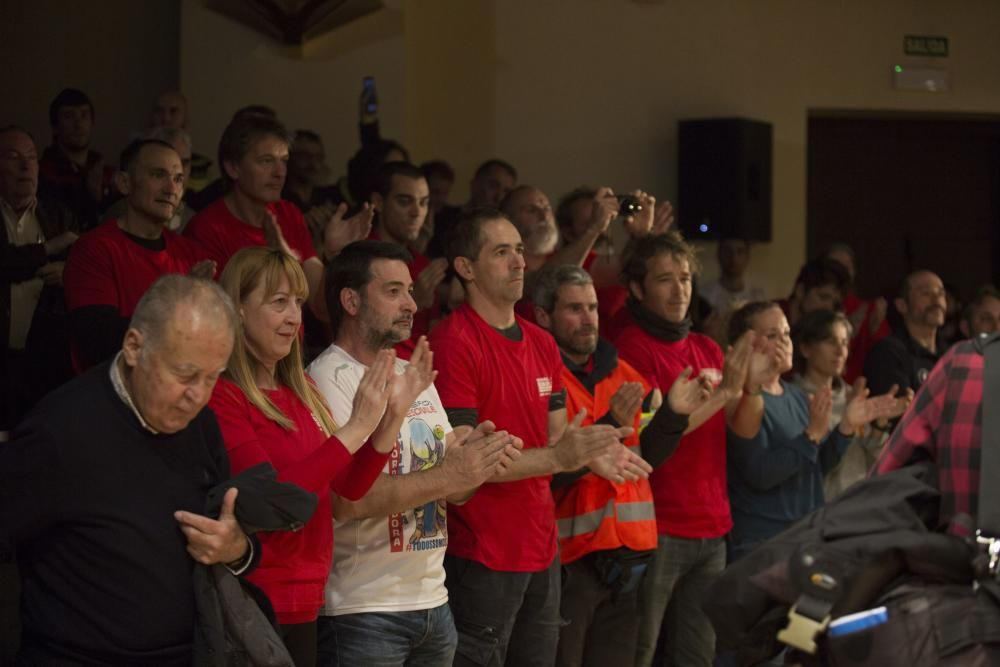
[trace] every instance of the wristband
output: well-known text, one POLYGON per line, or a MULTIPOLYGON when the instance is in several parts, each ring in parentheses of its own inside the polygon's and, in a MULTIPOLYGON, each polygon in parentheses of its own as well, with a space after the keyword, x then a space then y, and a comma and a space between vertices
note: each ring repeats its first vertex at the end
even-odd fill
POLYGON ((234 576, 238 576, 246 571, 253 559, 254 553, 253 542, 247 535, 246 539, 247 545, 247 551, 238 559, 230 563, 223 564, 234 576))

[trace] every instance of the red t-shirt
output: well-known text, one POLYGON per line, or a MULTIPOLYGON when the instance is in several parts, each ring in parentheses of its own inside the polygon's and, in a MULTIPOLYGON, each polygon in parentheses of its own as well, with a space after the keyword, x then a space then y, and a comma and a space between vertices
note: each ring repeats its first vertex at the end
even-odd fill
POLYGON ((187 273, 198 262, 209 258, 208 252, 197 243, 164 229, 163 233, 164 249, 159 251, 147 249, 129 237, 118 227, 117 220, 109 220, 79 238, 72 248, 65 267, 64 281, 66 302, 69 310, 92 305, 114 305, 122 317, 130 317, 143 294, 160 276, 170 273, 187 273))
POLYGON ((248 578, 266 592, 274 607, 278 621, 283 624, 309 622, 316 619, 323 602, 323 591, 332 564, 333 530, 329 491, 353 500, 359 499, 372 485, 389 458, 366 443, 353 457, 335 436, 326 438, 312 413, 289 387, 264 392, 280 411, 294 422, 296 429, 288 431, 269 419, 252 404, 238 386, 226 379, 219 379, 209 404, 217 418, 234 475, 262 462, 270 462, 277 471, 279 480, 294 483, 319 496, 317 509, 307 524, 299 531, 259 534, 263 558, 248 578))
MULTIPOLYGON (((475 408, 480 422, 489 418, 499 430, 505 430, 523 439, 525 448, 546 447, 548 443, 548 421, 550 396, 563 390, 561 375, 562 362, 554 340, 542 329, 516 317, 523 334, 522 341, 510 340, 483 320, 469 305, 464 304, 435 328, 430 337, 438 376, 435 383, 443 405, 450 409, 475 408)), ((556 556, 556 529, 553 500, 549 487, 551 475, 508 482, 484 484, 465 505, 448 507, 449 540, 448 553, 459 557, 476 561, 496 571, 533 572, 545 570, 556 556)))
MULTIPOLYGON (((724 415, 721 409, 697 429, 682 437, 675 453, 650 476, 659 533, 686 538, 713 538, 725 535, 732 527, 726 477, 726 428, 724 415)), ((646 333, 638 325, 632 324, 626 328, 616 342, 621 357, 627 361, 654 386, 666 394, 685 366, 691 366, 695 375, 705 368, 723 370, 723 355, 718 345, 709 337, 694 332, 678 342, 665 342, 646 333)))
POLYGON ((622 285, 610 285, 597 290, 599 317, 599 325, 600 335, 608 340, 616 340, 628 325, 632 323, 631 315, 626 305, 629 294, 627 288, 622 285))
MULTIPOLYGON (((228 261, 236 252, 245 247, 267 245, 263 228, 254 226, 241 221, 230 211, 223 198, 219 198, 192 218, 184 230, 185 235, 201 243, 217 263, 217 270, 220 275, 228 261)), ((310 234, 300 210, 292 202, 281 200, 266 205, 267 210, 273 213, 284 238, 290 248, 297 253, 301 262, 317 256, 310 234)))

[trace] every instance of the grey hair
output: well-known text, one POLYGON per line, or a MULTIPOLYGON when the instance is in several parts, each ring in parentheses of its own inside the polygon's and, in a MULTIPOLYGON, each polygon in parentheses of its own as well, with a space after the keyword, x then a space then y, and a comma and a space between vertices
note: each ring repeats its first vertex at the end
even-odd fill
POLYGON ((593 284, 593 279, 587 271, 576 265, 559 265, 544 268, 534 276, 531 294, 534 305, 541 308, 545 312, 551 314, 555 308, 559 288, 565 285, 584 286, 593 284))
POLYGON ((190 135, 185 129, 163 126, 151 128, 144 136, 143 139, 159 140, 172 145, 179 140, 186 144, 189 151, 193 150, 192 140, 190 135))
POLYGON ((154 348, 160 344, 171 320, 177 310, 183 305, 204 315, 211 319, 225 323, 231 334, 235 335, 239 324, 233 302, 223 289, 216 282, 179 274, 167 274, 156 280, 139 301, 130 322, 130 327, 142 333, 146 344, 142 349, 154 348))

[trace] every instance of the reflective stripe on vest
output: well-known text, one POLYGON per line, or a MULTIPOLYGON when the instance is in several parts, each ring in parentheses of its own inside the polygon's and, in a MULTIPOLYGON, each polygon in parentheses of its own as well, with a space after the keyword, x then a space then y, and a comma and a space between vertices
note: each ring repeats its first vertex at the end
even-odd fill
MULTIPOLYGON (((595 532, 606 518, 615 516, 616 503, 613 498, 608 500, 604 507, 593 511, 571 517, 558 520, 559 539, 566 539, 595 532)), ((653 503, 645 501, 625 503, 617 503, 617 522, 620 523, 655 520, 655 512, 653 503)))
MULTIPOLYGON (((647 479, 615 484, 588 472, 570 485, 553 491, 560 552, 562 563, 571 563, 592 552, 626 547, 638 551, 655 549, 657 545, 657 528, 652 492, 647 479)), ((563 383, 567 393, 567 414, 570 418, 582 410, 587 410, 585 425, 609 411, 612 397, 625 382, 639 382, 648 390, 648 384, 639 373, 620 360, 611 373, 589 390, 567 367, 562 370, 563 383)), ((622 441, 631 454, 641 456, 638 433, 639 419, 638 413, 631 425, 636 431, 622 441)))

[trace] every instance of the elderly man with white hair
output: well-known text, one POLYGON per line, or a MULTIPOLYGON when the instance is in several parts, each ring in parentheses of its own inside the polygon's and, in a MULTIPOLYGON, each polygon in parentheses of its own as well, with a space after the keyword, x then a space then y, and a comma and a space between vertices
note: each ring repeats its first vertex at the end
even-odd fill
POLYGON ((13 440, 0 448, 0 538, 12 540, 21 570, 22 644, 17 664, 134 664, 191 665, 196 608, 192 575, 196 563, 224 563, 238 574, 253 560, 253 547, 234 517, 235 489, 226 493, 219 519, 202 516, 208 491, 229 477, 229 464, 214 414, 204 408, 233 348, 236 315, 230 299, 214 283, 173 273, 155 282, 137 306, 118 355, 49 394, 14 432, 13 440))

